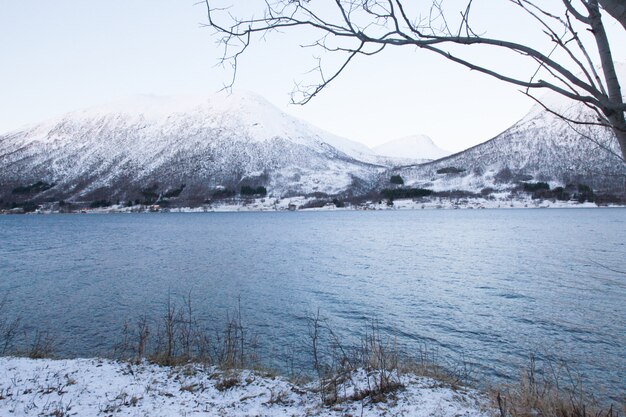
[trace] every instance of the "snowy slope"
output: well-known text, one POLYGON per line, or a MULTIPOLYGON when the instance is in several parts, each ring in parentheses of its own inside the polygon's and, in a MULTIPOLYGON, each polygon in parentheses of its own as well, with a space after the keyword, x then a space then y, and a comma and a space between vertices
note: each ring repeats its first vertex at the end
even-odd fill
MULTIPOLYGON (((0 136, 0 205, 9 206, 16 201, 70 200, 77 201, 142 199, 146 190, 162 195, 185 185, 179 200, 194 205, 204 202, 218 189, 236 190, 243 185, 267 187, 270 198, 314 194, 366 193, 373 188, 387 186, 390 174, 400 174, 407 184, 437 190, 459 189, 477 191, 487 187, 503 190, 522 178, 559 184, 584 183, 595 188, 622 191, 626 167, 612 152, 619 152, 610 131, 588 126, 572 126, 537 105, 516 124, 492 140, 464 151, 429 163, 413 165, 386 171, 388 167, 406 165, 408 161, 393 156, 438 158, 443 152, 426 137, 404 138, 379 147, 377 151, 391 156, 380 156, 362 145, 333 135, 282 112, 261 97, 248 92, 198 97, 170 97, 140 96, 77 112, 0 136), (53 188, 18 194, 14 190, 41 181, 51 184, 53 188), (436 172, 457 167, 458 173, 436 172)), ((558 96, 548 95, 544 100, 554 109, 573 119, 592 120, 593 116, 585 107, 558 96)))
POLYGON ((335 405, 323 405, 315 386, 298 385, 282 378, 251 371, 238 371, 224 372, 216 368, 191 364, 179 367, 161 367, 144 363, 137 365, 98 359, 50 360, 1 357, 0 362, 0 416, 72 415, 83 416, 242 416, 342 416, 355 415, 375 417, 384 415, 421 417, 434 416, 448 417, 459 416, 489 417, 494 412, 487 396, 476 391, 409 374, 394 376, 394 380, 405 386, 399 392, 386 395, 383 401, 376 401, 366 395, 356 396, 374 384, 375 375, 366 375, 364 371, 356 372, 337 388, 341 396, 335 405))
MULTIPOLYGON (((491 140, 461 152, 430 163, 392 170, 404 178, 407 184, 437 190, 465 190, 477 192, 486 187, 504 189, 521 180, 550 182, 553 186, 582 183, 597 189, 617 193, 623 192, 626 165, 619 157, 620 153, 618 144, 611 130, 603 127, 574 124, 569 123, 536 104, 527 115, 511 127, 491 140), (455 168, 460 172, 449 172, 455 168)), ((586 106, 550 92, 542 98, 542 102, 552 110, 572 120, 595 121, 595 114, 586 106)), ((626 81, 626 71, 621 66, 622 79, 626 81)))
POLYGON ((450 155, 450 152, 442 149, 435 144, 431 138, 425 135, 414 135, 392 140, 371 149, 378 155, 395 158, 409 159, 421 161, 435 160, 450 155))
POLYGON ((11 189, 41 181, 56 184, 53 188, 31 198, 58 198, 80 200, 104 198, 138 198, 142 189, 156 185, 156 191, 163 192, 186 183, 184 194, 204 199, 217 187, 236 188, 242 184, 265 185, 273 196, 321 192, 331 194, 343 192, 354 184, 370 184, 383 168, 375 162, 379 159, 364 146, 332 135, 284 113, 259 96, 249 93, 238 93, 230 95, 224 93, 206 97, 168 97, 140 96, 77 112, 25 129, 0 136, 0 199, 11 199, 11 189))

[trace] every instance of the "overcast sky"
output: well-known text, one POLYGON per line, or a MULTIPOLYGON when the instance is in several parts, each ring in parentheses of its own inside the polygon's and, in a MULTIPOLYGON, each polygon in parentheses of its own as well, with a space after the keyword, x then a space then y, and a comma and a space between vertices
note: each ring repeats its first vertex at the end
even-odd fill
MULTIPOLYGON (((0 15, 0 133, 70 111, 136 94, 209 94, 218 90, 229 81, 230 71, 215 65, 221 52, 210 29, 201 27, 206 21, 206 9, 192 0, 87 0, 3 0, 0 15)), ((331 132, 372 146, 399 137, 414 134, 428 134, 442 147, 452 151, 458 151, 491 138, 508 127, 527 112, 533 103, 514 88, 431 55, 411 49, 390 50, 376 57, 360 59, 328 89, 306 106, 289 105, 289 96, 294 84, 312 65, 310 50, 300 50, 294 37, 274 35, 266 42, 259 43, 242 59, 235 88, 257 92, 282 109, 331 132)), ((616 55, 626 57, 623 47, 616 55)), ((520 32, 524 27, 511 27, 520 32)))

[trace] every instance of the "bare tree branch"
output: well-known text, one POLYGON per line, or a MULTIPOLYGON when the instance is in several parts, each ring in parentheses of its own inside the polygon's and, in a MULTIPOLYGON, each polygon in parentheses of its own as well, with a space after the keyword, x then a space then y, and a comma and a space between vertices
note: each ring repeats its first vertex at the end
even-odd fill
POLYGON ((234 0, 205 0, 209 26, 215 29, 224 50, 221 64, 230 62, 233 68, 233 78, 228 87, 234 82, 239 58, 248 48, 255 37, 277 31, 290 31, 300 28, 317 38, 304 46, 318 48, 325 53, 342 55, 341 63, 325 77, 325 62, 320 58, 317 62, 318 83, 306 86, 297 85, 296 90, 300 97, 292 101, 302 104, 307 103, 348 69, 356 56, 376 55, 388 46, 408 46, 440 55, 451 61, 504 82, 524 88, 527 94, 535 99, 531 91, 549 90, 591 108, 598 116, 599 122, 566 120, 571 123, 609 125, 615 134, 623 157, 626 157, 626 109, 609 41, 604 28, 603 13, 607 13, 626 26, 626 7, 622 0, 553 0, 549 2, 534 0, 508 0, 511 7, 534 22, 533 29, 545 37, 545 45, 534 46, 526 42, 488 36, 475 29, 471 24, 472 0, 466 0, 464 8, 454 14, 445 8, 442 0, 431 0, 424 14, 417 12, 419 3, 400 0, 265 0, 259 3, 264 5, 262 17, 244 17, 232 14, 223 4, 234 0), (513 53, 538 65, 534 73, 523 76, 505 73, 494 67, 481 63, 472 52, 476 48, 487 48, 497 51, 513 53))

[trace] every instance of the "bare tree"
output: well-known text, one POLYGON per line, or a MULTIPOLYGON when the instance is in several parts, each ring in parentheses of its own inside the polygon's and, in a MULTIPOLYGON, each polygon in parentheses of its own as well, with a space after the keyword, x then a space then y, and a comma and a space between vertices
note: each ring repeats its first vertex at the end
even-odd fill
POLYGON ((216 30, 224 50, 222 62, 233 65, 233 82, 236 75, 238 59, 255 40, 271 32, 283 32, 301 29, 312 39, 306 46, 341 56, 340 64, 329 69, 319 57, 315 59, 318 78, 312 85, 298 85, 292 95, 292 102, 306 104, 348 68, 355 57, 375 55, 392 46, 406 46, 434 53, 456 63, 521 88, 522 92, 571 123, 606 126, 613 131, 619 144, 622 157, 626 159, 626 106, 622 94, 610 41, 605 28, 605 19, 611 16, 626 29, 626 4, 623 0, 501 0, 499 4, 507 3, 518 18, 528 19, 529 28, 540 34, 542 41, 536 44, 528 39, 511 40, 503 36, 490 37, 488 28, 480 28, 473 24, 477 0, 440 0, 246 0, 247 11, 257 7, 257 14, 245 14, 232 8, 233 0, 205 0, 208 16, 208 25, 216 30), (485 48, 504 53, 513 53, 536 66, 530 74, 510 74, 480 60, 476 49, 485 48), (536 96, 537 90, 549 90, 587 106, 593 113, 593 117, 571 118, 541 102, 536 96))

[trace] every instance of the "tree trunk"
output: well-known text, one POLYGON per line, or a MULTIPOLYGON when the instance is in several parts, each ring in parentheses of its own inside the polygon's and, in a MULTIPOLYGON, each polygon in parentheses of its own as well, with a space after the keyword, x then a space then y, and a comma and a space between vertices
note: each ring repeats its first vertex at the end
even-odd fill
POLYGON ((617 20, 626 30, 626 2, 623 0, 599 0, 600 4, 604 10, 617 20))
MULTIPOLYGON (((590 0, 587 7, 589 13, 590 23, 597 45, 605 80, 607 85, 609 99, 611 104, 623 104, 624 100, 622 95, 620 83, 618 79, 608 38, 605 30, 597 0, 590 0)), ((618 140, 623 159, 626 160, 626 122, 624 112, 613 108, 602 106, 601 110, 610 122, 618 140)))
POLYGON ((626 123, 622 123, 621 130, 619 127, 613 128, 613 130, 617 138, 620 148, 622 155, 623 160, 626 162, 626 123))

